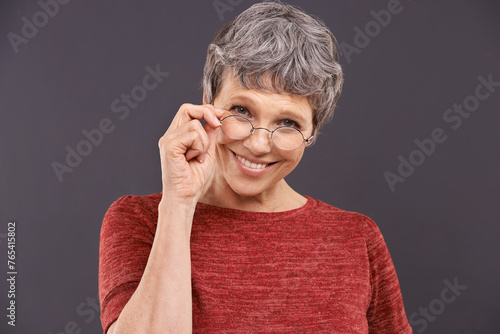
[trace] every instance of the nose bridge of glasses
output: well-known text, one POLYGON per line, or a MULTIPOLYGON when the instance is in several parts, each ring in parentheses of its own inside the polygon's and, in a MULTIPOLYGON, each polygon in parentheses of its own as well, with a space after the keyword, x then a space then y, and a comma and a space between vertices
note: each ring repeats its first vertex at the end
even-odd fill
POLYGON ((266 130, 268 133, 268 138, 271 138, 273 131, 269 130, 268 128, 262 127, 253 127, 251 132, 252 134, 256 131, 254 130, 266 130))
POLYGON ((254 151, 260 151, 263 153, 269 150, 273 146, 272 135, 272 131, 266 128, 262 127, 253 127, 250 136, 246 138, 247 144, 251 146, 254 151), (263 134, 258 134, 256 130, 265 130, 267 131, 261 131, 263 134))
POLYGON ((268 151, 273 144, 272 140, 271 139, 273 133, 274 132, 264 127, 254 127, 252 121, 248 120, 249 124, 252 126, 251 133, 249 137, 245 139, 249 145, 253 146, 253 150, 257 150, 268 151), (265 136, 263 140, 258 134, 256 134, 256 130, 266 130, 267 132, 267 136, 265 136))

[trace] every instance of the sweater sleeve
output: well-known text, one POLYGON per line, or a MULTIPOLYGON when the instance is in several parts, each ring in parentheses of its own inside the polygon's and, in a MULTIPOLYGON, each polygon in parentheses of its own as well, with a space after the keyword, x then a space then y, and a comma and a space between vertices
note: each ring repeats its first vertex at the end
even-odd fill
POLYGON ((144 213, 145 209, 138 200, 138 196, 123 196, 116 200, 109 208, 103 218, 100 236, 99 261, 99 296, 101 308, 101 321, 104 334, 112 323, 116 320, 138 286, 148 260, 154 237, 153 233, 147 223, 147 217, 144 213))
POLYGON ((372 295, 370 304, 367 313, 367 319, 369 327, 369 333, 380 334, 378 333, 391 334, 409 334, 413 332, 408 322, 405 311, 399 283, 393 262, 380 230, 376 224, 370 219, 367 220, 367 235, 366 239, 368 255, 370 264, 370 276, 372 295))

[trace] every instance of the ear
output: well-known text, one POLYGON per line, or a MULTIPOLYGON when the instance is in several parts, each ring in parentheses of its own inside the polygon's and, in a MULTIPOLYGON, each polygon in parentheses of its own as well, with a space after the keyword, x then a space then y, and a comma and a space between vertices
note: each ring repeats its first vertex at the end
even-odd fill
POLYGON ((205 90, 203 90, 203 104, 207 104, 205 90))

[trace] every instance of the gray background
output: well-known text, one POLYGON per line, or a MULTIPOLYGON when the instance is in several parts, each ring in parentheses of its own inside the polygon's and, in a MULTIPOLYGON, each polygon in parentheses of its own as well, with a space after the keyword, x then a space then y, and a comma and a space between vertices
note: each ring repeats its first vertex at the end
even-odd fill
MULTIPOLYGON (((114 200, 125 194, 145 195, 161 191, 161 174, 157 144, 182 102, 201 104, 202 93, 199 87, 207 46, 219 26, 248 7, 255 1, 220 0, 232 9, 219 14, 214 7, 214 1, 72 1, 60 7, 58 13, 16 52, 7 38, 9 31, 21 35, 24 15, 30 22, 41 7, 36 1, 1 1, 0 10, 0 190, 0 276, 6 276, 7 221, 17 220, 17 327, 6 325, 7 289, 5 278, 0 282, 0 333, 65 333, 64 327, 74 322, 83 333, 102 333, 98 312, 85 304, 88 297, 97 298, 98 251, 100 227, 104 213, 114 200), (54 161, 64 163, 67 145, 73 148, 84 138, 81 131, 95 129, 103 118, 109 118, 115 127, 60 183, 51 166, 54 161), (147 66, 156 67, 171 74, 122 120, 109 108, 113 101, 142 82, 147 66)), ((437 306, 446 280, 468 286, 431 321, 414 326, 415 333, 499 333, 499 228, 498 224, 499 176, 498 132, 500 88, 454 131, 442 118, 446 110, 474 93, 480 75, 500 81, 499 6, 497 1, 429 0, 401 0, 402 10, 359 52, 341 60, 347 78, 334 120, 325 127, 317 143, 307 150, 299 167, 286 179, 295 189, 343 209, 361 212, 371 217, 381 228, 397 269, 408 317, 422 307, 437 306), (406 158, 417 148, 413 140, 429 138, 433 128, 442 128, 448 138, 392 193, 384 177, 385 171, 397 172, 399 154, 406 158)), ((289 1, 322 18, 340 41, 354 46, 355 27, 363 29, 373 18, 369 11, 386 9, 388 1, 304 1, 289 1)))

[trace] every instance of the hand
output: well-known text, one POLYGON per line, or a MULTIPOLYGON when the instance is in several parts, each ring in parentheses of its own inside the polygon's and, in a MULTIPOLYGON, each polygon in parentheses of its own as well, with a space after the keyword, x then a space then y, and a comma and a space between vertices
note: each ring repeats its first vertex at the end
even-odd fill
POLYGON ((176 200, 193 200, 195 204, 201 195, 204 188, 212 178, 215 164, 215 150, 220 124, 218 118, 223 115, 223 111, 209 104, 201 105, 183 104, 178 111, 168 129, 158 142, 160 152, 163 188, 163 195, 176 200), (206 121, 204 126, 200 123, 201 118, 206 121))

